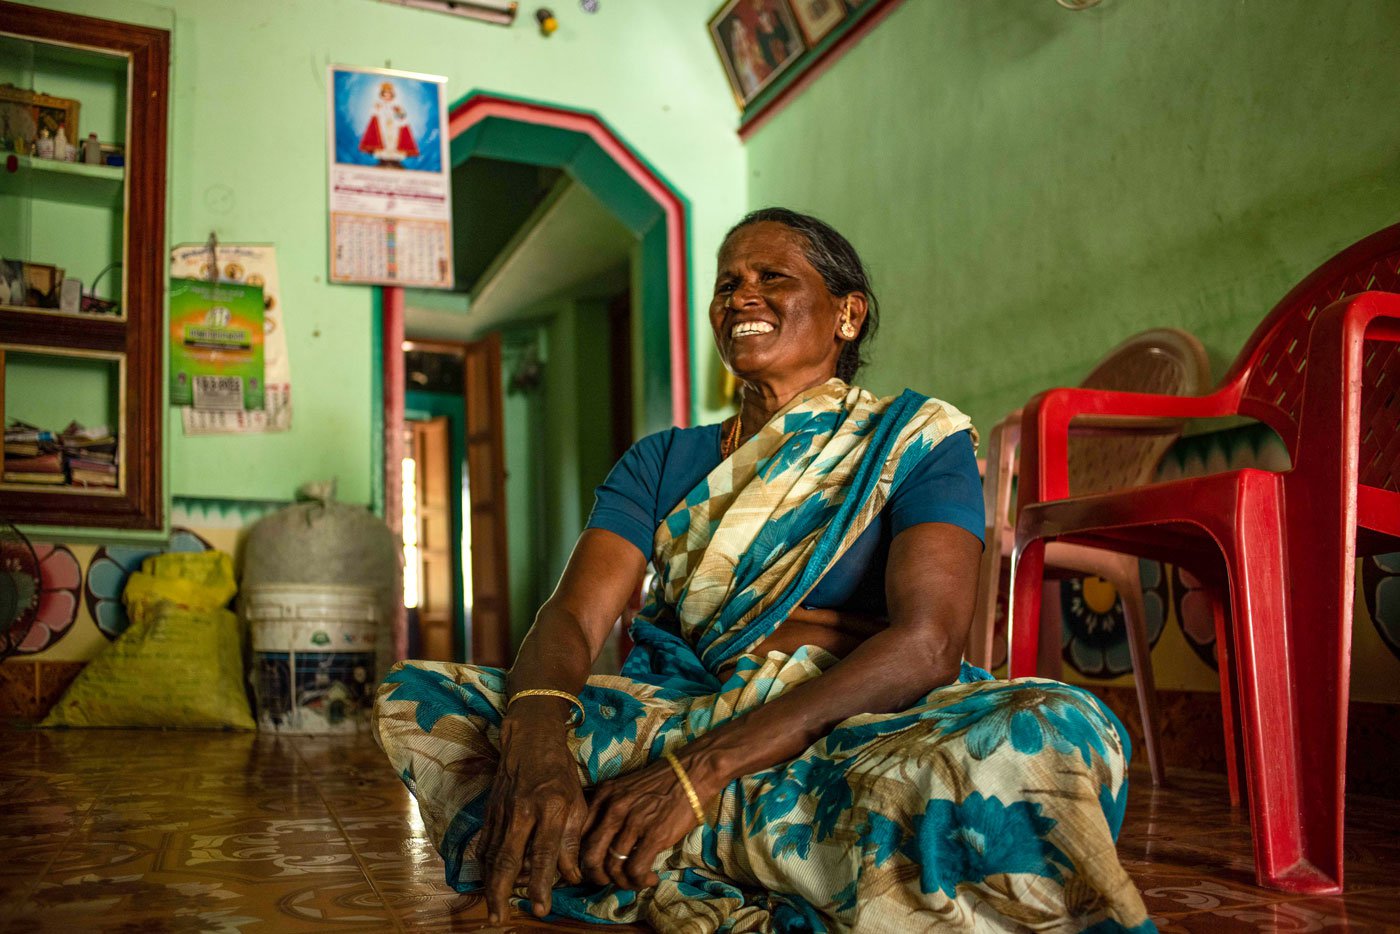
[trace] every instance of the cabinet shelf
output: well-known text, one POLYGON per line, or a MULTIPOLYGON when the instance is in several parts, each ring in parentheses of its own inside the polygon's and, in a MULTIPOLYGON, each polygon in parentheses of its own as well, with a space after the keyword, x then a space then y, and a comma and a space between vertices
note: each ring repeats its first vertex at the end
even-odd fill
POLYGON ((110 269, 121 269, 99 294, 120 302, 122 316, 65 312, 55 309, 0 305, 0 406, 6 425, 16 421, 59 435, 70 422, 104 430, 90 460, 73 453, 83 446, 37 442, 41 459, 58 452, 65 482, 78 474, 81 482, 32 483, 52 473, 52 462, 27 463, 33 448, 17 439, 5 459, 15 479, 0 478, 0 516, 45 534, 162 533, 168 526, 164 452, 165 216, 170 31, 0 1, 0 34, 10 55, 19 54, 30 64, 21 91, 46 97, 54 109, 65 108, 65 121, 80 139, 93 132, 99 139, 124 141, 126 165, 118 168, 0 152, 0 214, 19 223, 0 226, 0 249, 5 259, 61 267, 69 278, 101 280, 110 269))
POLYGON ((85 485, 63 484, 38 484, 0 481, 0 491, 31 494, 38 493, 51 494, 55 496, 98 496, 118 499, 124 495, 120 489, 85 485))
POLYGON ((13 346, 24 345, 59 350, 77 348, 105 352, 126 352, 128 332, 127 322, 118 317, 83 314, 68 314, 48 310, 0 306, 0 344, 13 346))
POLYGON ((14 155, 15 171, 10 171, 8 165, 10 156, 5 156, 6 166, 0 173, 0 194, 21 195, 30 199, 101 206, 119 205, 124 197, 125 167, 71 163, 25 155, 14 155))

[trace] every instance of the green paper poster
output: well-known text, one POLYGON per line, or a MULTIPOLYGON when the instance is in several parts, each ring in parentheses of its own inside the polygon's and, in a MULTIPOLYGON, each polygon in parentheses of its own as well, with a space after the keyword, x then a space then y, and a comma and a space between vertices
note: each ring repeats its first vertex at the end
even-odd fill
POLYGON ((264 404, 264 302, 261 286, 172 277, 170 281, 170 340, 171 404, 218 410, 262 409, 264 404))

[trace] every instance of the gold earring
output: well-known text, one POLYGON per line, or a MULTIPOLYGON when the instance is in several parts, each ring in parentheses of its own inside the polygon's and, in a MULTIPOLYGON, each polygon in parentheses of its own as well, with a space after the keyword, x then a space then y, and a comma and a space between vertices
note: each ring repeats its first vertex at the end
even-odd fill
POLYGON ((853 340, 857 336, 858 332, 848 317, 842 322, 841 331, 842 336, 848 340, 853 340))

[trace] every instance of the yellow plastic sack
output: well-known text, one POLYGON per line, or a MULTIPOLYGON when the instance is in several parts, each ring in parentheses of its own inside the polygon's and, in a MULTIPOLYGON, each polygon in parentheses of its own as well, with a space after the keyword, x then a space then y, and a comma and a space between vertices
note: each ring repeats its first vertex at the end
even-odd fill
POLYGON ((224 607, 236 592, 231 559, 221 552, 159 554, 143 561, 142 570, 131 576, 123 595, 131 625, 116 640, 88 664, 41 725, 48 726, 255 729, 244 691, 240 625, 236 616, 224 607))
POLYGON ((216 609, 225 607, 237 591, 231 559, 223 552, 211 550, 202 552, 160 554, 145 559, 141 571, 130 576, 123 593, 123 600, 127 607, 129 617, 134 618, 144 612, 144 607, 162 601, 172 602, 190 609, 216 609))

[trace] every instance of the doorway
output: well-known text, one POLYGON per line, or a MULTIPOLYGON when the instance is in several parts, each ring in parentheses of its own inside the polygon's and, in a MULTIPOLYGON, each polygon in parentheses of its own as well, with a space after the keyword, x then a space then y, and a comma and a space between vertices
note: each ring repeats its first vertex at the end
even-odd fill
MULTIPOLYGON (((575 218, 576 235, 535 251, 551 262, 508 269, 478 260, 472 270, 485 284, 459 284, 457 293, 425 293, 385 288, 378 308, 384 347, 384 490, 400 490, 405 448, 415 440, 404 432, 403 340, 469 343, 497 338, 495 362, 500 435, 493 442, 485 441, 476 461, 499 456, 501 485, 487 502, 500 516, 524 503, 547 514, 545 523, 513 520, 478 536, 473 504, 464 511, 473 526, 465 576, 473 579, 455 646, 477 664, 508 664, 515 644, 567 557, 591 503, 592 487, 633 437, 690 421, 688 206, 683 198, 595 114, 474 92, 452 108, 450 121, 455 203, 477 205, 469 216, 499 218, 504 211, 530 214, 518 233, 542 230, 543 213, 575 218), (591 200, 632 243, 619 282, 603 271, 582 291, 521 296, 544 279, 538 271, 558 268, 571 244, 588 244, 606 224, 576 222, 591 200), (510 201, 488 208, 492 190, 458 191, 458 185, 506 172, 508 185, 544 196, 528 213, 510 201), (475 566, 478 554, 496 554, 486 571, 487 585, 475 566), (502 376, 501 338, 510 359, 502 376)), ((475 251, 462 245, 499 239, 502 229, 466 233, 461 210, 454 222, 455 256, 466 257, 475 251)), ((399 496, 382 499, 389 526, 401 529, 404 507, 399 496)), ((467 451, 468 497, 477 496, 477 464, 467 451)), ((500 249, 499 256, 521 255, 519 238, 511 235, 500 249)))
POLYGON ((460 449, 454 452, 454 420, 448 415, 420 417, 411 394, 407 402, 403 472, 403 500, 404 604, 409 620, 409 656, 426 660, 456 661, 460 645, 467 644, 458 631, 469 626, 464 609, 468 604, 461 582, 470 578, 462 572, 461 556, 469 551, 469 528, 460 522, 460 508, 454 508, 454 499, 460 502, 463 492, 460 449))
POLYGON ((509 575, 505 539, 505 488, 500 336, 492 334, 478 341, 403 341, 404 415, 401 496, 407 648, 410 657, 491 665, 509 664, 509 575))

